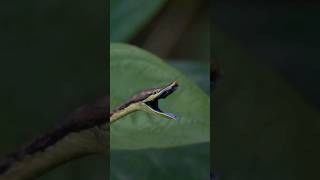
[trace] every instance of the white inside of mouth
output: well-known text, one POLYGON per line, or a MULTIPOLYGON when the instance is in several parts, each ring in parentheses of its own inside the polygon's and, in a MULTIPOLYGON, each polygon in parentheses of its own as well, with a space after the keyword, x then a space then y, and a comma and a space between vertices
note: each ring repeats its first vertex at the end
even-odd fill
POLYGON ((164 113, 164 114, 172 119, 177 120, 177 116, 171 113, 165 112, 164 113))
POLYGON ((152 102, 155 104, 146 103, 147 107, 154 112, 158 114, 160 114, 174 120, 177 120, 177 116, 171 113, 165 112, 162 111, 158 106, 158 100, 156 100, 156 102, 152 102), (153 105, 156 107, 151 106, 153 105))

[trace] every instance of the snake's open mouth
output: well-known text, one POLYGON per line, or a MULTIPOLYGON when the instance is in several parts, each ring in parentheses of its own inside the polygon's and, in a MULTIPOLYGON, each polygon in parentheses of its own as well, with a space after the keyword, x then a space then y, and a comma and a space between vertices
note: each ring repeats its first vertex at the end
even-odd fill
POLYGON ((175 92, 178 86, 178 84, 177 82, 173 82, 168 86, 160 90, 156 97, 153 100, 145 102, 145 103, 150 109, 156 113, 164 116, 170 119, 176 120, 177 118, 174 114, 166 112, 163 112, 159 107, 159 103, 157 102, 161 99, 165 99, 166 98, 174 92, 175 92))

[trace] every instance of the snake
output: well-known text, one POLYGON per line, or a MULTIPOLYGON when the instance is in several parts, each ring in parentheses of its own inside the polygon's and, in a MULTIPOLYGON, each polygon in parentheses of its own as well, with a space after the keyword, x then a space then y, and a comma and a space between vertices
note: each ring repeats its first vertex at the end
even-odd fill
POLYGON ((113 111, 109 112, 109 96, 104 97, 91 104, 85 105, 78 108, 67 116, 57 125, 47 132, 37 138, 29 144, 3 158, 0 162, 0 180, 27 180, 34 179, 59 166, 73 160, 93 154, 98 154, 108 156, 109 150, 109 134, 110 126, 124 117, 137 111, 141 111, 174 121, 178 118, 174 114, 162 111, 159 107, 159 100, 164 99, 176 91, 179 82, 175 81, 162 87, 147 89, 141 91, 124 102, 113 111), (107 117, 109 113, 109 118, 107 117))

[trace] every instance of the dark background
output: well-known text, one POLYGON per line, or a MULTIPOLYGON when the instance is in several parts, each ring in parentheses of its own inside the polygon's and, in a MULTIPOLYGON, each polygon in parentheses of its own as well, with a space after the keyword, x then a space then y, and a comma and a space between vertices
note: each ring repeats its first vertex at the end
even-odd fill
MULTIPOLYGON (((108 51, 106 23, 107 1, 66 1, 58 0, 40 1, 36 0, 28 1, 16 0, 12 1, 6 0, 0 2, 0 109, 0 153, 1 157, 25 145, 60 121, 68 114, 81 105, 94 102, 98 98, 108 93, 108 51)), ((91 156, 68 163, 50 172, 39 179, 106 179, 106 158, 102 156, 91 156)))
POLYGON ((215 14, 213 18, 213 23, 223 31, 231 38, 235 40, 239 46, 259 61, 265 61, 277 71, 279 71, 290 84, 305 97, 308 102, 320 108, 320 95, 319 97, 320 85, 313 79, 320 76, 319 67, 320 62, 319 48, 319 38, 318 34, 320 27, 318 20, 320 16, 319 9, 320 3, 312 2, 288 2, 282 1, 278 2, 266 1, 247 1, 238 2, 230 1, 216 1, 214 7, 215 14))
POLYGON ((320 26, 319 21, 320 14, 319 3, 303 1, 298 2, 272 1, 232 1, 214 1, 212 16, 212 47, 213 59, 220 67, 221 75, 214 97, 214 124, 213 151, 214 161, 213 166, 217 179, 225 180, 286 179, 319 179, 320 142, 319 144, 320 130, 319 122, 320 92, 319 80, 320 76, 319 35, 320 26))

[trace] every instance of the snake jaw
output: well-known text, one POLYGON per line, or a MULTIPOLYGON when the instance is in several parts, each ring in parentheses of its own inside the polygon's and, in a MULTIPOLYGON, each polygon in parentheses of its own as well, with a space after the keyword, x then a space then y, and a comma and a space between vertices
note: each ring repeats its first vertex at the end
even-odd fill
POLYGON ((177 116, 174 115, 174 114, 166 112, 163 112, 159 107, 159 103, 157 102, 161 99, 165 99, 166 98, 174 92, 175 92, 178 86, 178 84, 176 81, 163 88, 159 89, 158 90, 158 91, 151 100, 144 101, 144 103, 148 109, 150 112, 150 110, 154 113, 156 114, 172 120, 177 120, 177 116))

